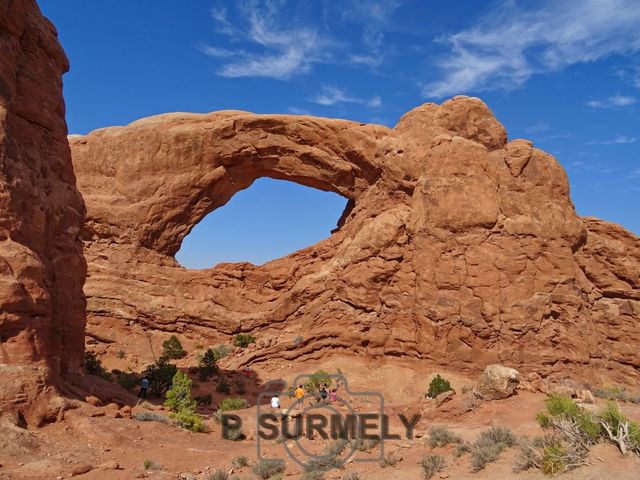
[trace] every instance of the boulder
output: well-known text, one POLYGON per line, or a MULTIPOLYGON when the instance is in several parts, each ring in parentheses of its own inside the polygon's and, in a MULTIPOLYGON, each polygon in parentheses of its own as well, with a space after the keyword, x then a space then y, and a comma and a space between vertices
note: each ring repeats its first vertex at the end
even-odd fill
POLYGON ((521 378, 517 370, 497 364, 487 366, 480 377, 473 393, 478 397, 484 400, 496 400, 506 398, 514 394, 521 378))

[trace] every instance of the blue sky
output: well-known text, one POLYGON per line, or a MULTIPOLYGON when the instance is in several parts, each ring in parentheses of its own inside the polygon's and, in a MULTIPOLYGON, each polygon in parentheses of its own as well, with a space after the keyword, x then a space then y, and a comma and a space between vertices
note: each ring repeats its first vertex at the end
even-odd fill
MULTIPOLYGON (((144 116, 173 111, 205 112, 223 109, 237 109, 263 113, 302 113, 394 125, 403 113, 422 103, 461 94, 481 96, 507 128, 510 138, 530 138, 541 148, 555 155, 569 173, 573 199, 580 214, 602 217, 640 234, 640 4, 639 0, 493 1, 348 0, 340 1, 200 1, 139 0, 131 3, 100 0, 39 0, 43 13, 53 21, 72 65, 64 80, 69 132, 83 134, 100 127, 125 124, 144 116)), ((186 266, 202 268, 224 261, 245 260, 260 264, 327 237, 343 209, 344 199, 285 182, 262 179, 205 219, 186 240, 177 258, 186 266)))

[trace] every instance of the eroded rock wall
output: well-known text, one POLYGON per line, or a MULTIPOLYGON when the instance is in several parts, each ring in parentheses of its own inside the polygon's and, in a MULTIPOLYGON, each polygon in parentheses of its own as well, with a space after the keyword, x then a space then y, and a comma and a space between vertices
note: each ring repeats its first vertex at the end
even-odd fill
POLYGON ((506 131, 480 99, 459 96, 440 105, 426 104, 406 114, 395 128, 303 116, 261 115, 232 111, 204 114, 167 114, 140 120, 128 126, 103 129, 71 140, 74 164, 89 211, 84 236, 90 274, 87 284, 89 330, 114 339, 133 324, 156 330, 192 333, 215 340, 238 332, 257 332, 258 345, 245 351, 240 362, 249 363, 274 358, 310 357, 344 351, 360 355, 414 356, 455 368, 478 370, 491 363, 504 363, 544 374, 575 371, 586 377, 594 367, 628 381, 638 377, 640 358, 630 350, 639 336, 638 238, 620 228, 578 217, 572 204, 566 173, 554 158, 525 140, 507 140, 506 131), (178 265, 173 257, 184 237, 207 213, 224 205, 232 195, 262 176, 289 180, 342 195, 350 200, 350 209, 341 217, 340 228, 324 241, 259 267, 247 263, 223 264, 207 270, 188 270, 178 265))
POLYGON ((57 39, 56 29, 42 16, 34 0, 8 0, 0 3, 0 412, 21 412, 25 418, 38 415, 36 397, 47 396, 61 373, 74 372, 80 368, 84 350, 85 298, 82 291, 86 270, 79 233, 85 216, 84 202, 76 188, 67 138, 61 76, 68 68, 68 61, 57 39))

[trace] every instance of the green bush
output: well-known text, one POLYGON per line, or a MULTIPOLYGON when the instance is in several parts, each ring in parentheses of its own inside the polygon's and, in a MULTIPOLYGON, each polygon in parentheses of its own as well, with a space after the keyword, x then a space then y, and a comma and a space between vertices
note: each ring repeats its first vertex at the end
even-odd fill
POLYGON ((453 390, 449 382, 438 374, 431 380, 427 394, 427 398, 435 398, 442 393, 453 390))
POLYGON ((240 333, 235 336, 234 340, 234 344, 236 347, 245 348, 250 344, 256 342, 256 338, 252 335, 248 334, 244 334, 240 333))
POLYGON ((162 355, 168 359, 177 359, 184 358, 187 354, 183 348, 177 336, 173 335, 167 340, 162 343, 163 350, 162 355))
POLYGON ((547 445, 543 448, 543 452, 541 470, 548 475, 554 475, 565 471, 567 467, 566 461, 567 455, 567 451, 563 445, 559 442, 555 442, 547 445))
POLYGON ((111 375, 106 371, 102 365, 101 361, 94 352, 89 351, 85 351, 84 358, 84 369, 85 373, 97 376, 107 380, 111 380, 111 375))
POLYGON ((621 428, 626 425, 628 432, 628 438, 625 443, 626 448, 640 455, 640 425, 630 420, 625 416, 616 403, 609 401, 600 414, 601 419, 613 434, 613 435, 617 435, 621 428))
POLYGON ((325 384, 329 387, 332 383, 332 379, 329 373, 323 370, 319 370, 314 373, 310 375, 307 381, 304 386, 304 389, 309 393, 317 392, 321 385, 325 384))
POLYGON ((170 363, 166 357, 161 356, 154 364, 148 366, 143 374, 149 381, 149 387, 152 394, 159 397, 164 395, 171 385, 174 377, 177 371, 177 367, 173 364, 170 363))
POLYGON ((458 436, 452 433, 447 427, 441 426, 438 426, 430 428, 428 436, 428 442, 429 446, 433 448, 438 447, 443 447, 449 444, 458 444, 462 443, 462 439, 458 436))
POLYGON ((173 378, 171 388, 167 391, 166 396, 165 406, 174 412, 178 412, 182 410, 191 410, 195 411, 196 402, 192 399, 191 395, 192 381, 181 371, 177 371, 173 378))
POLYGON ((278 459, 262 459, 255 464, 252 470, 254 474, 255 474, 264 480, 268 480, 277 475, 285 472, 286 466, 284 460, 278 459))
POLYGON ((243 455, 241 455, 236 457, 232 460, 232 466, 237 469, 241 468, 246 467, 249 465, 249 458, 243 455))
POLYGON ((440 471, 445 467, 445 460, 442 456, 435 454, 431 454, 425 456, 421 458, 420 465, 422 466, 424 477, 427 480, 440 471))
POLYGON ((215 352, 212 348, 208 348, 199 358, 198 374, 201 381, 206 381, 217 372, 217 361, 215 352))
POLYGON ((248 407, 248 402, 241 398, 224 398, 220 404, 219 410, 223 411, 238 410, 243 409, 248 407))
POLYGON ((216 390, 220 393, 225 394, 229 394, 230 392, 230 387, 228 383, 223 379, 220 379, 220 380, 217 386, 216 385, 216 390))
POLYGON ((573 419, 581 412, 581 408, 569 397, 556 394, 550 394, 545 400, 545 405, 550 416, 564 417, 569 419, 573 419))
POLYGON ((166 397, 165 406, 174 412, 171 416, 180 426, 194 432, 204 432, 204 424, 201 417, 196 412, 196 402, 191 396, 191 390, 192 382, 183 372, 177 371, 173 379, 172 386, 167 392, 166 397))
POLYGON ((208 393, 209 394, 205 394, 197 396, 193 399, 196 401, 197 405, 211 405, 212 401, 212 395, 208 393))

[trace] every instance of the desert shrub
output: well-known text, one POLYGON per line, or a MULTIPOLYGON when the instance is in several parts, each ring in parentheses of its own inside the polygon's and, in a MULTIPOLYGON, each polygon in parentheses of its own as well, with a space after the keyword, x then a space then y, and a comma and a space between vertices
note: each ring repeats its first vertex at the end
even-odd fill
POLYGON ((279 474, 283 474, 286 468, 285 460, 277 459, 262 459, 257 462, 252 469, 254 474, 255 474, 264 480, 267 480, 279 474))
POLYGON ((133 416, 133 418, 139 421, 155 421, 163 423, 168 423, 168 419, 164 416, 161 415, 154 412, 148 412, 142 411, 144 412, 136 412, 133 416))
POLYGON ((85 373, 92 375, 98 376, 106 380, 110 380, 111 376, 104 368, 101 361, 94 352, 89 351, 85 351, 84 358, 84 369, 85 373))
POLYGON ((627 392, 624 388, 620 387, 612 386, 606 386, 602 388, 597 389, 593 392, 595 396, 601 398, 609 400, 628 402, 636 403, 640 403, 640 395, 634 394, 627 392))
POLYGON ((329 470, 343 467, 344 462, 338 455, 331 453, 325 453, 325 455, 311 458, 308 460, 303 469, 308 472, 319 471, 323 472, 329 470))
POLYGON ((496 461, 503 450, 516 444, 516 437, 508 428, 504 427, 493 426, 487 430, 483 431, 471 446, 470 455, 471 453, 471 464, 473 471, 477 472, 485 468, 488 464, 496 461))
POLYGON ((202 417, 194 411, 187 410, 183 410, 171 415, 178 424, 180 426, 195 433, 200 433, 205 431, 205 426, 203 422, 202 417))
POLYGON ((235 441, 239 441, 244 439, 245 435, 241 428, 229 428, 224 431, 224 438, 228 440, 235 441))
POLYGON ((435 398, 442 393, 453 390, 449 382, 438 374, 431 380, 427 394, 427 398, 435 398))
POLYGON ((356 439, 352 441, 356 449, 360 452, 366 453, 371 451, 377 447, 380 442, 380 439, 356 439))
POLYGON ((447 427, 441 426, 438 426, 430 428, 428 436, 428 442, 429 446, 433 448, 438 447, 443 447, 449 444, 458 444, 462 443, 462 439, 458 436, 452 433, 447 427))
POLYGON ((304 337, 302 336, 297 336, 293 341, 292 343, 295 348, 297 348, 301 345, 304 340, 304 337))
POLYGON ((124 359, 126 355, 126 352, 123 350, 118 350, 116 353, 116 357, 119 359, 124 359))
POLYGON ((319 370, 314 373, 310 375, 307 381, 304 385, 305 390, 310 393, 315 392, 319 389, 321 385, 325 384, 330 387, 332 383, 332 379, 329 373, 323 370, 319 370))
POLYGON ((241 398, 226 398, 221 401, 219 408, 220 411, 240 410, 248 407, 248 402, 241 398))
POLYGON ((228 354, 231 350, 232 349, 228 346, 224 344, 219 344, 214 347, 210 348, 213 352, 214 357, 216 361, 220 360, 228 355, 228 354))
POLYGON ((135 388, 139 383, 139 378, 137 374, 125 372, 121 372, 116 375, 116 381, 119 385, 127 390, 131 390, 135 388))
POLYGON ((525 438, 520 441, 520 451, 516 459, 514 471, 520 471, 532 468, 537 468, 550 475, 567 471, 586 464, 586 460, 587 450, 578 443, 568 441, 568 438, 559 433, 555 433, 541 437, 537 437, 531 441, 525 438))
POLYGON ((194 399, 198 405, 211 405, 212 401, 212 395, 208 393, 209 394, 205 394, 197 396, 194 399))
POLYGON ((156 396, 163 396, 172 384, 173 379, 177 371, 177 367, 169 362, 167 358, 161 356, 156 362, 148 366, 143 374, 149 381, 149 387, 152 394, 156 396))
POLYGON ((562 434, 569 443, 577 443, 583 449, 588 450, 589 446, 596 443, 602 434, 602 430, 599 421, 591 414, 578 405, 570 398, 566 396, 552 394, 548 396, 544 403, 548 412, 539 412, 535 417, 542 428, 552 428, 562 434))
POLYGON ((217 372, 217 360, 215 352, 212 348, 208 348, 203 354, 199 356, 198 374, 201 381, 206 381, 217 372))
POLYGON ((162 355, 168 359, 177 359, 184 358, 187 354, 178 338, 173 334, 169 339, 164 341, 162 345, 163 348, 162 355))
POLYGON ((474 472, 477 472, 485 468, 488 464, 496 461, 504 448, 501 444, 496 444, 483 443, 479 444, 475 444, 471 451, 471 465, 474 472))
POLYGON ((472 450, 472 445, 468 442, 464 442, 459 444, 458 444, 456 448, 453 453, 454 457, 458 458, 467 453, 470 453, 472 450))
POLYGON ((389 453, 382 458, 379 463, 381 468, 385 468, 391 466, 395 466, 401 459, 397 454, 393 453, 389 453))
POLYGON ((237 347, 244 348, 248 347, 249 344, 254 343, 256 342, 256 338, 253 335, 249 334, 244 334, 240 333, 235 336, 234 341, 234 345, 237 347))
POLYGON ((209 474, 208 479, 209 480, 229 480, 229 475, 225 470, 219 469, 215 470, 209 474))
POLYGON ((517 442, 516 437, 511 430, 505 427, 493 426, 486 430, 480 433, 477 443, 484 443, 491 444, 489 443, 502 444, 505 448, 514 446, 517 442))
POLYGON ((423 470, 424 478, 428 480, 434 475, 440 471, 445 467, 445 461, 443 457, 439 455, 435 454, 431 454, 425 456, 421 458, 420 464, 423 470))
POLYGON ((150 459, 146 459, 145 461, 144 459, 143 466, 144 470, 160 470, 163 468, 162 465, 150 459))
POLYGON ((360 474, 359 474, 356 472, 348 472, 342 476, 341 480, 361 480, 360 474))
POLYGON ((622 453, 625 454, 630 451, 640 455, 640 425, 630 420, 625 416, 616 403, 609 401, 600 414, 602 428, 606 433, 605 438, 618 446, 622 453))
POLYGON ((538 412, 536 415, 536 419, 539 425, 543 428, 549 428, 551 425, 551 420, 549 416, 549 415, 544 412, 538 412))
POLYGON ((243 454, 232 459, 232 466, 235 468, 239 468, 246 467, 249 465, 249 461, 248 457, 244 456, 243 454))
POLYGON ((312 470, 310 471, 306 471, 302 474, 301 479, 302 480, 323 480, 324 478, 324 472, 319 470, 312 470))
POLYGON ((337 439, 332 441, 325 446, 324 453, 326 455, 341 455, 344 451, 349 445, 349 441, 345 439, 337 439))
POLYGON ((228 383, 223 379, 220 379, 220 380, 217 386, 216 385, 216 390, 220 393, 225 394, 229 394, 230 392, 230 387, 228 383))

